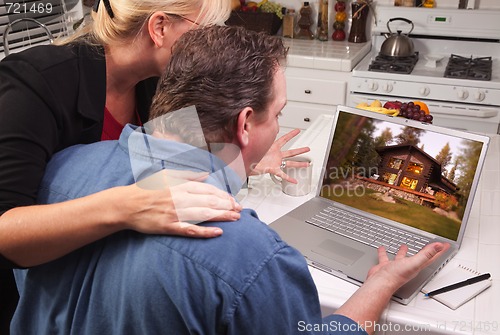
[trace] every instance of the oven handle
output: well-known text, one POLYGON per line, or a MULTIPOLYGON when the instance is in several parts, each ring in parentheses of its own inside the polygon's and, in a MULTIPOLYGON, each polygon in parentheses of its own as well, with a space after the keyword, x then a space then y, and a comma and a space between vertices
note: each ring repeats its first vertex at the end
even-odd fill
MULTIPOLYGON (((479 118, 484 119, 497 117, 499 114, 500 108, 491 107, 485 108, 475 107, 471 108, 459 106, 447 105, 442 105, 437 102, 422 100, 424 102, 428 105, 431 114, 439 114, 453 117, 454 116, 479 118)), ((376 99, 377 99, 384 103, 388 100, 410 101, 411 99, 394 98, 388 99, 387 97, 372 95, 368 95, 350 94, 349 101, 354 106, 361 102, 366 102, 370 103, 376 99)))
POLYGON ((449 116, 460 116, 482 118, 490 118, 498 116, 498 111, 493 109, 488 109, 470 108, 472 109, 466 108, 451 108, 433 105, 434 104, 429 104, 428 107, 432 114, 443 114, 449 116))

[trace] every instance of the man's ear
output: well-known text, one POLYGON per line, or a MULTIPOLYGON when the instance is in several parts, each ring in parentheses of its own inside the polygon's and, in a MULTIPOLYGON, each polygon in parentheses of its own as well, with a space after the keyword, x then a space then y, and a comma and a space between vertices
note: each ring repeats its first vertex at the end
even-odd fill
POLYGON ((168 21, 167 15, 164 13, 159 11, 152 14, 148 21, 147 26, 149 35, 155 46, 159 48, 163 46, 167 21, 168 21))
POLYGON ((237 124, 236 137, 239 144, 240 148, 243 148, 247 146, 249 142, 251 132, 253 131, 253 127, 255 120, 255 113, 251 107, 246 107, 238 114, 237 124))

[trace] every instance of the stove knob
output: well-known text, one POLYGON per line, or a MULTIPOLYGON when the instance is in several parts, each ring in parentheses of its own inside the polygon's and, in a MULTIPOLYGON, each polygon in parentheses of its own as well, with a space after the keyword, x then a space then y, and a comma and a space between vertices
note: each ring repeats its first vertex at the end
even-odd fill
POLYGON ((393 85, 390 83, 385 83, 382 87, 382 89, 383 91, 388 93, 392 91, 393 89, 393 85))
POLYGON ((476 91, 478 92, 475 92, 474 96, 474 100, 478 102, 483 101, 485 98, 486 97, 485 92, 481 91, 476 91))
POLYGON ((419 89, 419 92, 422 97, 423 96, 428 96, 430 92, 430 88, 426 86, 424 86, 419 89))
POLYGON ((468 91, 464 89, 459 89, 457 92, 457 97, 461 100, 466 100, 469 95, 468 91))
POLYGON ((370 81, 369 83, 368 81, 368 86, 369 90, 373 91, 377 91, 378 90, 378 86, 379 86, 377 82, 375 81, 370 81))

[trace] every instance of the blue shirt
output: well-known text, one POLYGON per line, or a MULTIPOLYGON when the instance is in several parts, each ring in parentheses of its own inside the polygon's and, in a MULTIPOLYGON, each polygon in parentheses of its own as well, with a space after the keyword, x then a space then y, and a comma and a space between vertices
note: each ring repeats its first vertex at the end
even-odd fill
MULTIPOLYGON (((254 211, 245 209, 238 222, 211 222, 202 224, 221 227, 225 232, 221 237, 210 239, 198 239, 142 234, 132 231, 122 231, 91 244, 55 261, 27 270, 15 270, 21 298, 11 326, 12 334, 118 334, 287 334, 335 333, 335 329, 343 333, 348 329, 354 334, 366 334, 350 319, 335 314, 322 320, 317 292, 304 259, 297 250, 284 243, 275 232, 259 220, 254 211)), ((146 176, 163 168, 211 172, 208 182, 232 193, 238 192, 241 183, 235 173, 206 151, 183 144, 158 139, 133 130, 133 126, 126 126, 119 141, 109 141, 73 147, 56 154, 48 165, 39 198, 41 203, 55 203, 88 195, 110 187, 132 184, 137 176, 146 176)))

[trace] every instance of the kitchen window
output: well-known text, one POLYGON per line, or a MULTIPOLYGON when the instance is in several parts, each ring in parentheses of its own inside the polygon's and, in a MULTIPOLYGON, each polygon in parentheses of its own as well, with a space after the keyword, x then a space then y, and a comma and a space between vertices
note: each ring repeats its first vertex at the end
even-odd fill
POLYGON ((50 40, 49 32, 54 38, 61 36, 68 35, 73 29, 71 26, 72 16, 81 17, 82 15, 81 1, 77 0, 0 0, 0 59, 7 55, 6 45, 9 53, 17 52, 36 44, 48 44, 50 40))

